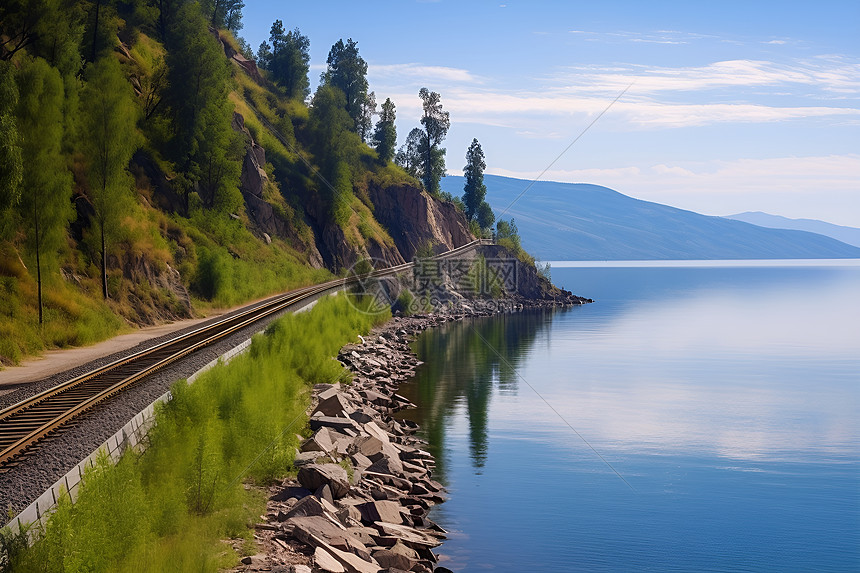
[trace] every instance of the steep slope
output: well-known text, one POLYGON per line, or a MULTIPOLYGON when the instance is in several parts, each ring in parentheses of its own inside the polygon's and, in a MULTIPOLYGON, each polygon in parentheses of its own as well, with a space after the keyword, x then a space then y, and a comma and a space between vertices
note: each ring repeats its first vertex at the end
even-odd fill
POLYGON ((860 228, 842 226, 811 219, 794 219, 761 212, 746 212, 727 216, 723 218, 741 221, 767 228, 800 230, 824 235, 853 246, 860 247, 860 228))
MULTIPOLYGON (((751 259, 774 258, 860 258, 860 249, 823 236, 803 231, 767 229, 739 221, 707 216, 655 203, 637 200, 602 186, 538 181, 508 209, 509 205, 530 185, 528 181, 489 175, 485 177, 488 200, 499 218, 515 218, 525 249, 543 260, 751 259)), ((443 179, 443 189, 455 195, 462 195, 463 177, 451 176, 443 179)))

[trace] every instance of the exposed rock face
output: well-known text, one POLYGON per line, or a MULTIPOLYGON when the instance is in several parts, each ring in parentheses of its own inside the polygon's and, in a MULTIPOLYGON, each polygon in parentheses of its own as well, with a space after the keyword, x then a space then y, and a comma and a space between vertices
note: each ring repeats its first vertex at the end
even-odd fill
POLYGON ((389 232, 402 256, 406 260, 412 260, 419 247, 430 241, 438 253, 460 246, 475 239, 470 232, 464 215, 451 203, 434 199, 425 192, 411 186, 395 186, 383 188, 372 184, 368 189, 370 199, 375 207, 374 214, 377 219, 389 232))
POLYGON ((248 215, 263 236, 275 236, 288 239, 291 245, 306 255, 310 264, 318 268, 324 266, 324 259, 314 243, 307 244, 295 231, 292 225, 281 217, 263 197, 265 186, 269 179, 264 167, 266 163, 265 149, 256 142, 244 124, 244 119, 241 114, 234 112, 231 125, 234 130, 244 135, 247 145, 240 178, 240 190, 245 200, 248 215))

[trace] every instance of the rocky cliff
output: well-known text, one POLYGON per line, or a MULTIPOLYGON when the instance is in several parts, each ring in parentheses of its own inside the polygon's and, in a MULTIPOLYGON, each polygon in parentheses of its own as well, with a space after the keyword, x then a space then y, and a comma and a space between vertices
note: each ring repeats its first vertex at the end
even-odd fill
POLYGON ((394 186, 384 187, 372 183, 368 190, 370 199, 375 208, 374 213, 377 220, 387 229, 402 256, 406 260, 412 260, 419 248, 429 242, 437 253, 446 251, 474 240, 464 216, 452 203, 435 199, 425 192, 410 186, 394 186))

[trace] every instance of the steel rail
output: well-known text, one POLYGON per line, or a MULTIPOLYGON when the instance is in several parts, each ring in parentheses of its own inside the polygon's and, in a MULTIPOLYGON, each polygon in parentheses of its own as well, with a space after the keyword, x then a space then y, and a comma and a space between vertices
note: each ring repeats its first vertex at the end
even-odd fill
MULTIPOLYGON (((369 278, 376 278, 402 272, 414 267, 416 262, 411 262, 294 290, 254 305, 224 318, 107 364, 35 395, 0 411, 0 467, 14 465, 15 461, 46 437, 52 434, 91 408, 130 387, 144 377, 195 351, 299 302, 336 288, 342 288, 369 278), (122 372, 129 367, 135 368, 130 372, 122 372)), ((447 259, 491 241, 479 239, 430 258, 436 260, 447 259)))

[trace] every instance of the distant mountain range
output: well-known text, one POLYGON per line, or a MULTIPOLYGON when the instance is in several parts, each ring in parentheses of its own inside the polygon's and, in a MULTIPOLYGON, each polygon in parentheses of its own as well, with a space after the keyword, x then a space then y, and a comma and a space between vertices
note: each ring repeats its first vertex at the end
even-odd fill
POLYGON ((830 237, 853 246, 860 247, 860 228, 841 226, 813 219, 793 219, 761 212, 745 212, 739 214, 731 215, 724 217, 731 219, 742 221, 763 227, 771 228, 800 230, 811 232, 830 237))
MULTIPOLYGON (((709 216, 629 197, 608 188, 596 185, 537 181, 505 212, 506 207, 530 185, 529 181, 497 176, 486 175, 487 199, 498 217, 515 219, 524 247, 533 255, 543 260, 644 260, 842 258, 860 258, 860 249, 830 237, 806 231, 766 228, 738 220, 709 216)), ((462 195, 464 179, 460 175, 442 178, 442 189, 456 196, 462 195)))

